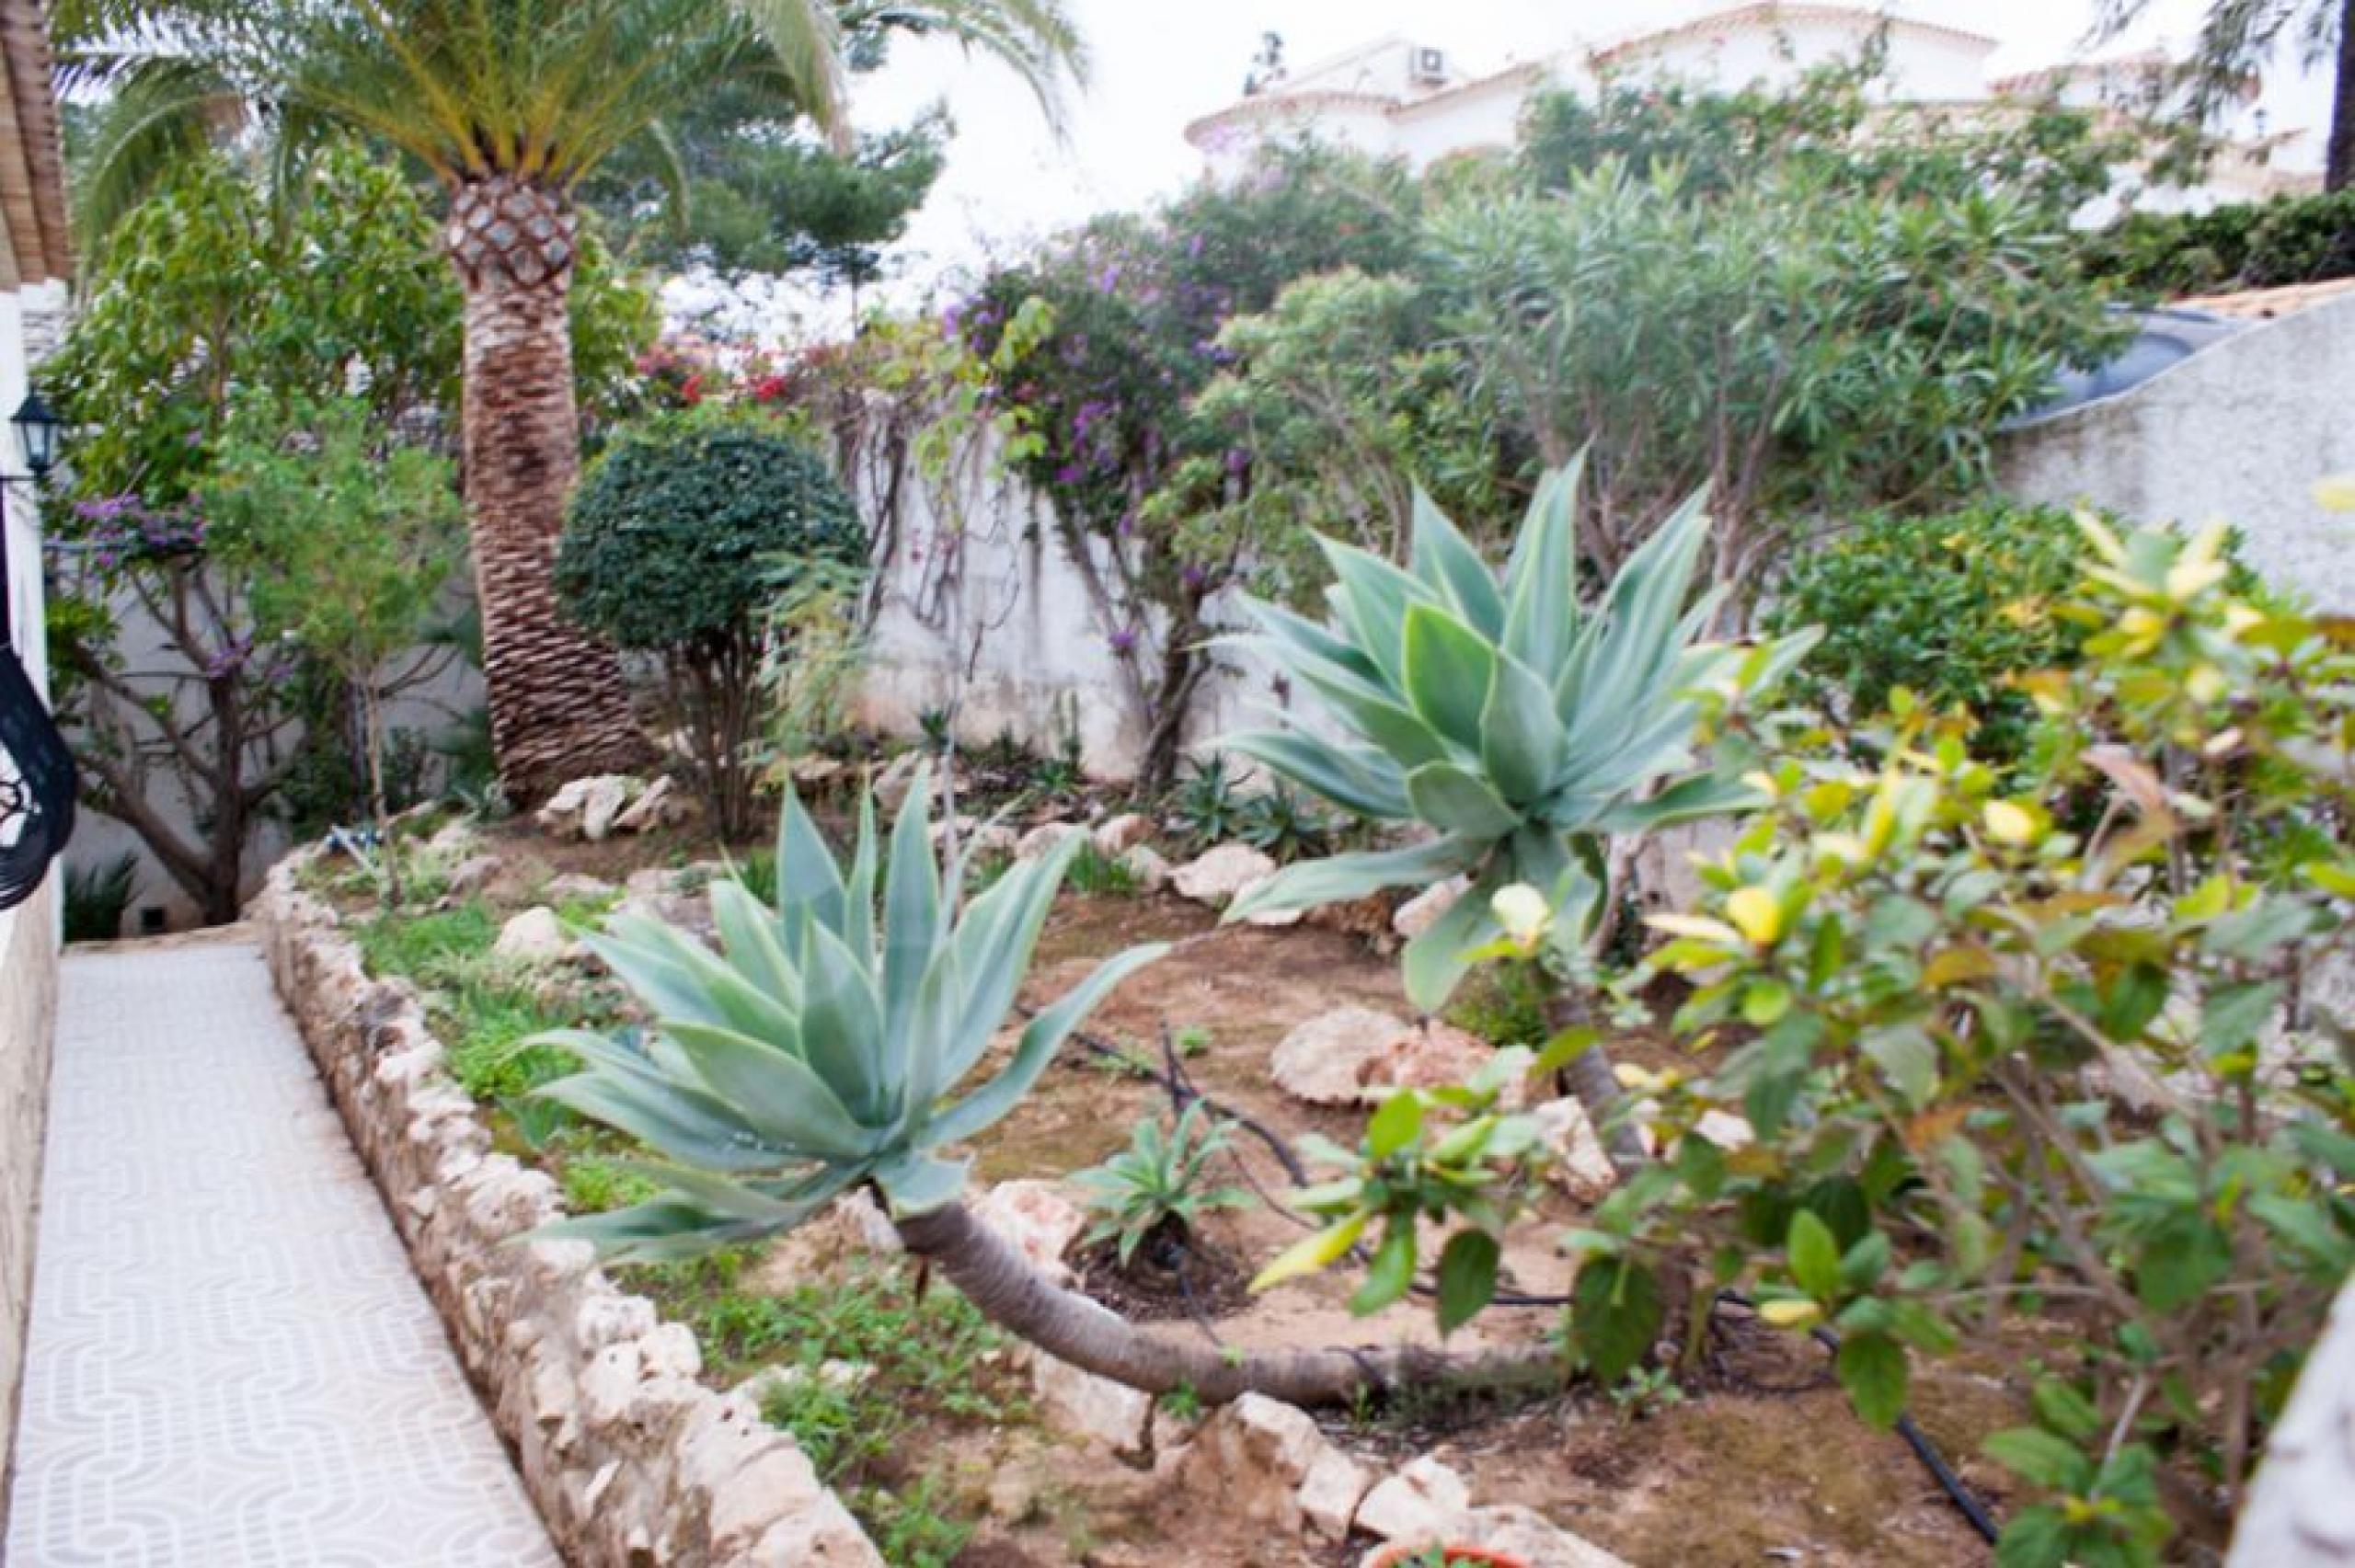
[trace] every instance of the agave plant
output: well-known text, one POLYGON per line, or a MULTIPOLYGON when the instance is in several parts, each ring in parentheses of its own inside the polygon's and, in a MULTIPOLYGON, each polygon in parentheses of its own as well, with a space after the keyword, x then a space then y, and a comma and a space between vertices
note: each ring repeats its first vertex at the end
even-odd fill
POLYGON ((1428 1012, 1444 1004, 1476 952, 1504 935, 1490 904, 1495 892, 1523 883, 1545 895, 1556 940, 1571 946, 1590 936, 1606 893, 1609 841, 1754 804, 1749 787, 1704 765, 1696 748, 1703 690, 1779 680, 1816 640, 1804 632, 1754 648, 1702 641, 1726 590, 1717 588, 1686 604, 1709 524, 1701 495, 1685 502, 1629 560, 1590 611, 1579 604, 1574 530, 1578 466, 1546 475, 1523 521, 1501 580, 1428 498, 1417 496, 1407 568, 1342 543, 1318 541, 1334 573, 1329 629, 1270 603, 1248 604, 1258 632, 1234 638, 1324 697, 1349 737, 1337 741, 1293 730, 1249 732, 1226 744, 1346 809, 1380 821, 1424 824, 1437 836, 1405 848, 1339 855, 1291 867, 1234 902, 1229 920, 1364 897, 1379 889, 1470 876, 1472 889, 1405 950, 1408 998, 1428 1012))
POLYGON ((1230 1125, 1211 1120, 1203 1101, 1189 1102, 1171 1131, 1165 1135, 1159 1115, 1148 1114, 1135 1124, 1130 1145, 1100 1164, 1074 1173, 1071 1182, 1085 1191, 1086 1206, 1099 1217, 1082 1239, 1088 1244, 1114 1241, 1119 1265, 1128 1269, 1139 1247, 1158 1235, 1183 1242, 1204 1215, 1212 1210, 1247 1207, 1250 1195, 1235 1185, 1213 1185, 1209 1178, 1211 1162, 1229 1151, 1230 1125))
POLYGON ((588 944, 653 1016, 644 1031, 617 1035, 557 1030, 533 1041, 574 1052, 584 1067, 539 1093, 632 1137, 663 1158, 636 1168, 661 1185, 655 1198, 617 1211, 561 1221, 542 1232, 587 1238, 614 1261, 671 1261, 787 1231, 856 1185, 880 1193, 909 1252, 932 1263, 988 1317, 1065 1360, 1156 1393, 1188 1386, 1212 1402, 1253 1389, 1298 1401, 1338 1400, 1373 1382, 1527 1372, 1523 1360, 1463 1365, 1412 1347, 1370 1356, 1338 1351, 1235 1357, 1204 1344, 1159 1338, 1053 1285, 960 1203, 968 1163, 948 1152, 1007 1115, 1035 1082, 1073 1029, 1114 986, 1164 949, 1137 946, 1106 962, 1029 1023, 998 1074, 959 1097, 1014 1002, 1051 904, 1081 840, 1012 869, 959 913, 931 852, 929 781, 918 777, 892 830, 887 866, 880 866, 872 802, 862 800, 856 846, 847 868, 841 866, 796 798, 787 796, 771 906, 728 879, 710 889, 721 952, 649 917, 620 916, 588 944))
POLYGON ((1114 956, 1028 1024, 1002 1071, 960 1099, 951 1093, 979 1064, 1009 1009, 1077 840, 1040 860, 1015 866, 959 915, 950 906, 928 837, 929 784, 911 789, 880 870, 871 799, 863 801, 856 853, 843 869, 797 798, 787 795, 780 830, 772 908, 730 878, 710 887, 720 953, 650 917, 623 914, 587 944, 655 1017, 650 1028, 630 1036, 561 1030, 539 1038, 579 1056, 585 1068, 540 1093, 634 1137, 676 1163, 649 1170, 668 1189, 648 1204, 565 1223, 626 1262, 673 1258, 792 1228, 852 1185, 871 1182, 897 1216, 936 1209, 959 1196, 967 1167, 937 1151, 969 1139, 1011 1112, 1082 1018, 1121 979, 1164 950, 1147 945, 1114 956))

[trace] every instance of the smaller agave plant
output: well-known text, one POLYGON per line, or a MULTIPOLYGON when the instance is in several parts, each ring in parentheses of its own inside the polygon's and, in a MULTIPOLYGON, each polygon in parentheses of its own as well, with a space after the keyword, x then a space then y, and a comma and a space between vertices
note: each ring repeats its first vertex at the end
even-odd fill
POLYGON ((898 1218, 938 1209, 959 1197, 968 1164, 941 1155, 1010 1113, 1069 1034, 1110 990, 1165 948, 1138 946, 1109 959, 1024 1028, 1011 1058, 994 1078, 957 1098, 1009 1011, 1078 839, 1010 871, 959 914, 950 905, 929 839, 929 780, 920 777, 905 798, 882 869, 871 801, 862 800, 857 844, 845 873, 795 796, 785 802, 772 908, 729 879, 710 888, 720 953, 651 918, 624 915, 587 944, 654 1016, 646 1030, 614 1036, 567 1029, 535 1038, 578 1056, 584 1069, 539 1091, 583 1116, 629 1134, 671 1162, 643 1168, 665 1189, 649 1202, 548 1228, 589 1239, 617 1261, 669 1261, 792 1229, 847 1188, 871 1182, 898 1218))
POLYGON ((1443 1004, 1476 953, 1504 936, 1491 904, 1497 891, 1527 883, 1547 898, 1556 940, 1573 944, 1589 934, 1603 900, 1608 841, 1755 804, 1754 791, 1705 765, 1696 753, 1704 690, 1764 686, 1787 673, 1817 638, 1810 631, 1752 647, 1702 641, 1725 589, 1686 602, 1709 522, 1700 495, 1684 503, 1626 563, 1592 609, 1579 604, 1574 520, 1579 469, 1548 474, 1535 495, 1501 578, 1425 496, 1417 495, 1408 568, 1329 539, 1318 541, 1334 573, 1329 628, 1269 602, 1248 604, 1258 632, 1233 638, 1324 698, 1347 736, 1338 741, 1294 730, 1248 732, 1226 745, 1326 799, 1375 821, 1427 825, 1438 836, 1403 849, 1343 854, 1291 867, 1235 900, 1227 919, 1305 908, 1469 874, 1475 886, 1405 951, 1408 999, 1428 1012, 1443 1004))

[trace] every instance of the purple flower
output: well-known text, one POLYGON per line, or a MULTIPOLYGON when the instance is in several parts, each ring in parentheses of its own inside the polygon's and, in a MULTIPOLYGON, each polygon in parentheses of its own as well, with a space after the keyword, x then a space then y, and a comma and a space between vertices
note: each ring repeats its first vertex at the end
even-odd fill
POLYGON ((1060 485, 1071 486, 1078 484, 1083 477, 1083 470, 1076 463, 1067 463, 1057 469, 1054 475, 1055 482, 1060 485))
POLYGON ((1207 585, 1209 578, 1207 571, 1198 564, 1189 564, 1181 570, 1181 580, 1188 590, 1199 592, 1207 585))
POLYGON ((1098 275, 1097 282, 1099 292, 1109 294, 1116 291, 1121 276, 1121 264, 1117 260, 1106 266, 1098 275))
POLYGON ((1131 657, 1136 650, 1138 637, 1134 629, 1121 628, 1112 632, 1108 639, 1110 648, 1116 657, 1125 658, 1131 657))

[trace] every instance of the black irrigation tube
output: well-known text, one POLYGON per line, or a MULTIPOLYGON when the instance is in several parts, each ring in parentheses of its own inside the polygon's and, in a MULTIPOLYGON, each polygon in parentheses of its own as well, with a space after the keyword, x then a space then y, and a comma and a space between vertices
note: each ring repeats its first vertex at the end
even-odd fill
MULTIPOLYGON (((1985 1542, 1995 1545, 2002 1532, 2000 1525, 1908 1414, 1901 1414, 1895 1429, 1954 1505, 1985 1542)), ((1841 1347, 1841 1337, 1830 1328, 1820 1325, 1810 1330, 1810 1336, 1835 1357, 1841 1347)), ((1753 1305, 1747 1298, 1732 1291, 1722 1291, 1717 1299, 1749 1307, 1753 1305)))
MULTIPOLYGON (((1214 1116, 1242 1127, 1265 1144, 1296 1185, 1308 1185, 1306 1171, 1281 1136, 1257 1120, 1223 1105, 1199 1091, 1185 1070, 1166 1025, 1163 1030, 1164 1067, 1158 1070, 1120 1047, 1081 1030, 1071 1036, 1093 1055, 1117 1063, 1162 1085, 1181 1115, 1189 1104, 1200 1103, 1214 1116)), ((1907 1413, 1899 1418, 1895 1430, 1948 1499, 1983 1541, 1993 1545, 2002 1534, 1999 1523, 1907 1413)), ((1571 1304, 1568 1295, 1535 1295, 1499 1291, 1491 1299, 1496 1306, 1558 1308, 1571 1304)), ((1835 1357, 1842 1345, 1838 1334, 1820 1325, 1810 1331, 1811 1337, 1835 1357)), ((1301 1223, 1309 1223, 1277 1203, 1245 1169, 1246 1177, 1276 1211, 1301 1223)), ((1716 1301, 1751 1308, 1755 1304, 1738 1292, 1720 1291, 1716 1301)), ((1417 1296, 1430 1297, 1437 1292, 1419 1279, 1409 1288, 1417 1296)), ((1037 1010, 1025 1006, 1019 1010, 1027 1016, 1035 1016, 1037 1010)))

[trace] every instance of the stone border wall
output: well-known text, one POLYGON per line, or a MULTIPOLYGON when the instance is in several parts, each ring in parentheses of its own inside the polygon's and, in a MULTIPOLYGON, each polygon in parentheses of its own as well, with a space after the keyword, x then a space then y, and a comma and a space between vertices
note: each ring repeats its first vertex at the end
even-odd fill
POLYGON ((882 1568, 881 1558, 789 1436, 766 1425, 747 1394, 716 1392, 699 1382, 700 1355, 694 1334, 607 1279, 584 1242, 516 1240, 563 1212, 556 1183, 498 1151, 472 1100, 451 1077, 412 987, 370 979, 333 909, 295 885, 307 852, 278 864, 250 909, 273 979, 472 1378, 518 1458, 523 1480, 560 1552, 583 1568, 820 1568, 820 1564, 882 1568))

